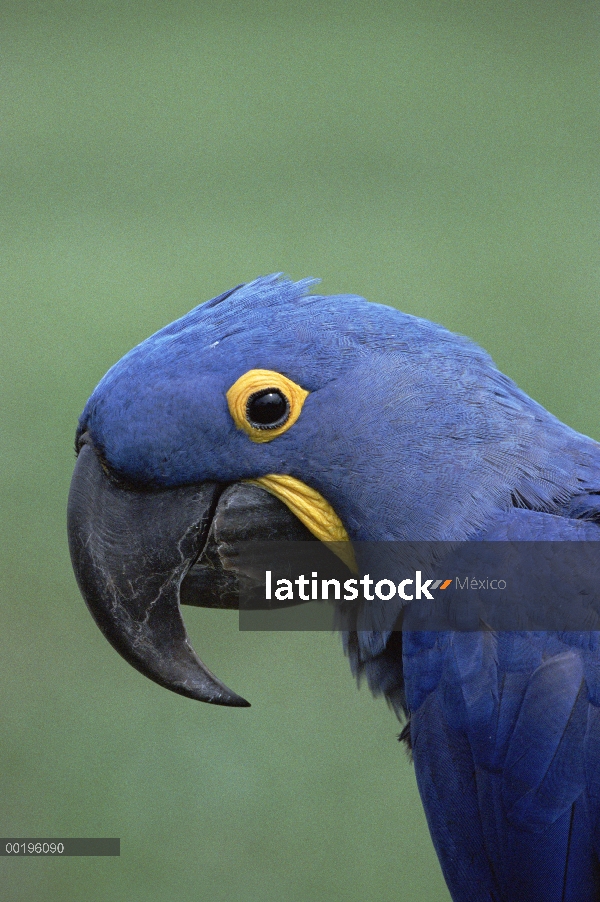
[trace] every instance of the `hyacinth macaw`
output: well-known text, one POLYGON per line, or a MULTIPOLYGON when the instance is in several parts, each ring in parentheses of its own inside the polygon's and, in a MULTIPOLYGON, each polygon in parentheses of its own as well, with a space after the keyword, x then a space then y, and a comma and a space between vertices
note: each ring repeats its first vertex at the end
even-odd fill
MULTIPOLYGON (((241 286, 199 306, 128 352, 103 378, 85 406, 76 434, 77 459, 69 501, 69 535, 73 564, 82 594, 104 634, 128 661, 158 683, 192 698, 223 705, 248 705, 207 670, 189 645, 178 603, 235 607, 235 572, 219 558, 241 536, 301 537, 306 530, 323 540, 463 540, 485 536, 556 539, 600 539, 600 445, 561 423, 497 370, 484 350, 438 325, 353 296, 322 297, 308 293, 312 280, 297 283, 272 275, 241 286)), ((419 632, 348 633, 344 644, 356 676, 365 676, 373 692, 385 695, 403 720, 432 837, 453 899, 468 902, 581 902, 600 898, 600 633, 591 632, 419 632)))

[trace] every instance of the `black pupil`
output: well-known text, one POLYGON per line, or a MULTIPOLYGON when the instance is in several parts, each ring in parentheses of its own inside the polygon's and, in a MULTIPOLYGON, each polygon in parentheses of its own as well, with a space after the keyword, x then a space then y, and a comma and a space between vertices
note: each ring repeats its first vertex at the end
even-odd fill
POLYGON ((269 388, 253 394, 248 400, 247 407, 247 417, 250 423, 258 429, 275 428, 285 423, 289 415, 289 404, 286 398, 278 389, 269 388))

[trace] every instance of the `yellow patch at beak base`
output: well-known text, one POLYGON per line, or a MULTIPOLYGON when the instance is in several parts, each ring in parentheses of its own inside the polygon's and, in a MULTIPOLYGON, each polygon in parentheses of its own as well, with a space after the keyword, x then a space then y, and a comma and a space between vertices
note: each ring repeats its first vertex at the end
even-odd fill
POLYGON ((353 549, 347 533, 340 519, 331 506, 322 495, 299 480, 289 475, 270 474, 254 479, 244 480, 248 483, 258 485, 283 502, 288 508, 310 531, 318 540, 332 545, 331 550, 354 572, 358 572, 353 549))

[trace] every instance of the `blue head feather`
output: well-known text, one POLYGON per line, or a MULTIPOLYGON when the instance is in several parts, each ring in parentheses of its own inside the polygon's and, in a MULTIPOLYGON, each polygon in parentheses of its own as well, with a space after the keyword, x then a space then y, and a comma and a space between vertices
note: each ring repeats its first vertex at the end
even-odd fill
POLYGON ((227 483, 272 473, 287 473, 316 488, 330 501, 353 539, 462 539, 476 532, 495 513, 516 503, 553 513, 590 486, 598 469, 598 445, 559 422, 496 369, 490 357, 473 343, 435 324, 353 296, 321 296, 307 294, 315 279, 297 283, 272 274, 241 286, 192 310, 130 351, 102 379, 86 405, 80 422, 115 473, 141 484, 166 487, 211 480, 227 483), (278 371, 310 391, 297 423, 270 443, 256 444, 233 424, 226 401, 226 391, 243 373, 256 367, 278 371))

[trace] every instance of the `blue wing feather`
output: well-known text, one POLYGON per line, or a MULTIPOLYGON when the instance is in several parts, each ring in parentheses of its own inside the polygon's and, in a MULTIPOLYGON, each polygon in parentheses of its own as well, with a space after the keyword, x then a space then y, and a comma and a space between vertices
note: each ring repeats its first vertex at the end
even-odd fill
MULTIPOLYGON (((355 669, 368 677, 371 688, 384 694, 410 717, 410 734, 417 778, 432 836, 455 902, 586 902, 600 899, 600 654, 600 633, 513 632, 499 633, 404 632, 392 634, 384 650, 370 657, 355 643, 355 669)), ((482 538, 498 540, 600 540, 600 527, 592 516, 576 519, 516 509, 498 518, 482 538)))

